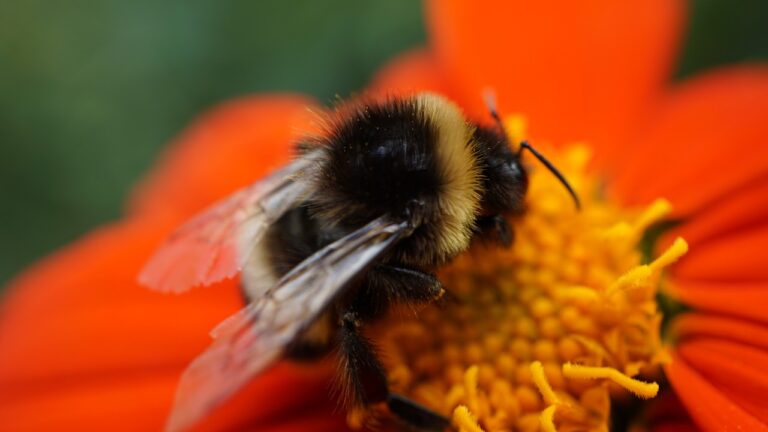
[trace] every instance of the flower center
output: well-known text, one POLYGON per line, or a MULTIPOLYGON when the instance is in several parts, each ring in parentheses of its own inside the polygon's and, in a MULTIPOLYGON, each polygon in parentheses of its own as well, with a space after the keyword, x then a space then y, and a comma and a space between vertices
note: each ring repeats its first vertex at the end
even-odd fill
MULTIPOLYGON (((625 209, 601 197, 599 180, 585 170, 589 152, 582 146, 573 146, 557 154, 548 153, 580 194, 584 205, 579 213, 560 183, 546 169, 531 169, 526 214, 512 220, 516 238, 510 250, 491 245, 477 245, 439 272, 447 293, 440 304, 427 307, 415 314, 399 314, 375 327, 373 335, 380 347, 393 391, 410 397, 450 418, 459 431, 608 429, 611 399, 627 391, 641 398, 655 397, 659 385, 637 376, 652 376, 668 358, 660 339, 661 314, 655 300, 661 270, 687 252, 687 245, 681 238, 650 264, 642 264, 638 244, 646 229, 669 213, 670 205, 661 199, 644 209, 625 209)), ((515 136, 521 136, 517 119, 508 123, 515 136)))

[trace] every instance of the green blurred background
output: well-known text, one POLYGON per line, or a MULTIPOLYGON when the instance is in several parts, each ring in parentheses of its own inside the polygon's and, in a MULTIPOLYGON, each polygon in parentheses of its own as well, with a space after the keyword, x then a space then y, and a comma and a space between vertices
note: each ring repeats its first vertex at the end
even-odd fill
MULTIPOLYGON (((292 91, 307 93, 327 102, 336 94, 346 95, 364 85, 377 67, 400 51, 425 42, 421 5, 415 0, 362 1, 358 0, 292 1, 141 0, 121 1, 0 0, 0 263, 0 284, 29 262, 74 239, 92 227, 119 217, 123 198, 160 149, 198 113, 218 101, 251 92, 292 91)), ((768 0, 693 0, 692 17, 677 74, 678 78, 721 64, 768 58, 768 0)))

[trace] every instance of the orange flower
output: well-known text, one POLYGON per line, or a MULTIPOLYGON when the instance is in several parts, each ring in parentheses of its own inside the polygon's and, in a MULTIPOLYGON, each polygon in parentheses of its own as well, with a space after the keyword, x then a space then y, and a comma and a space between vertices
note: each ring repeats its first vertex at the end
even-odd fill
MULTIPOLYGON (((768 68, 757 64, 713 71, 679 84, 668 82, 686 12, 683 2, 662 0, 624 1, 597 0, 595 4, 502 1, 480 8, 467 2, 435 0, 427 4, 432 46, 403 55, 383 70, 370 87, 373 92, 436 90, 459 102, 471 116, 482 119, 486 112, 479 95, 488 86, 497 92, 501 113, 525 113, 530 122, 529 134, 535 142, 563 143, 575 140, 588 142, 594 155, 594 171, 605 177, 611 201, 642 206, 661 196, 673 203, 673 218, 681 222, 665 235, 683 237, 690 243, 689 255, 672 269, 667 291, 694 309, 674 318, 672 362, 665 366, 666 377, 691 418, 702 429, 768 430, 768 373, 768 278, 761 248, 768 243, 768 122, 768 68)), ((275 95, 234 100, 203 117, 179 138, 131 200, 124 220, 98 230, 27 270, 10 285, 0 319, 0 430, 87 430, 103 427, 130 430, 159 429, 164 422, 180 372, 207 344, 209 328, 242 305, 234 280, 178 297, 156 295, 134 283, 141 265, 165 234, 197 210, 287 161, 293 132, 309 126, 305 108, 314 102, 297 96, 275 95)), ((307 430, 341 430, 346 422, 326 393, 332 365, 311 369, 282 363, 260 378, 207 419, 200 429, 307 430)), ((680 415, 666 415, 676 423, 660 424, 659 428, 679 426, 680 415)))

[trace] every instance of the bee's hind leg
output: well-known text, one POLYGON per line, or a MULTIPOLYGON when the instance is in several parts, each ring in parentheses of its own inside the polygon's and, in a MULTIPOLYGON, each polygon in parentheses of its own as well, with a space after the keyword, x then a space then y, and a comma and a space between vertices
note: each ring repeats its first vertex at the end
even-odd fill
POLYGON ((390 393, 387 399, 387 404, 391 412, 403 420, 410 426, 418 430, 429 431, 446 431, 450 426, 450 421, 445 417, 410 399, 398 394, 390 393))
POLYGON ((372 343, 359 331, 362 323, 357 313, 351 310, 341 314, 339 337, 339 352, 343 382, 342 397, 347 406, 363 407, 371 404, 385 401, 389 393, 385 371, 378 358, 372 343))
POLYGON ((372 404, 385 402, 392 413, 414 430, 427 431, 442 431, 447 429, 451 423, 445 417, 403 396, 395 394, 389 392, 385 370, 381 364, 371 343, 360 331, 362 323, 355 311, 347 311, 341 315, 341 328, 339 332, 339 345, 343 384, 342 395, 348 406, 364 407, 372 404))

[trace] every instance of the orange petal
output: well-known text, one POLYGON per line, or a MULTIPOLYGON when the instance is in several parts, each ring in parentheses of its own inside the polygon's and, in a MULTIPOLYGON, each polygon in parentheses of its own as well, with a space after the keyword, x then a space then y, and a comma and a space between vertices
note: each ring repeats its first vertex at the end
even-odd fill
POLYGON ((768 243, 768 224, 763 224, 747 230, 733 232, 712 239, 700 245, 693 245, 689 254, 677 264, 674 270, 674 277, 679 280, 723 282, 729 283, 738 282, 761 284, 768 280, 768 268, 765 264, 765 248, 768 243))
POLYGON ((344 413, 339 410, 337 401, 331 394, 329 377, 334 371, 335 365, 332 360, 308 365, 285 363, 279 364, 253 382, 202 422, 194 430, 251 430, 255 431, 326 430, 342 431, 347 429, 344 413), (301 424, 305 429, 298 429, 301 424))
POLYGON ((455 92, 437 63, 432 53, 424 49, 418 49, 402 54, 384 66, 376 75, 369 86, 370 91, 375 94, 387 95, 394 94, 408 94, 423 91, 435 92, 450 97, 455 92))
POLYGON ((713 315, 705 313, 687 313, 676 317, 673 322, 672 335, 679 340, 700 337, 710 337, 726 339, 752 346, 768 351, 768 327, 749 321, 713 315))
POLYGON ((662 431, 693 431, 698 430, 677 396, 673 392, 667 391, 663 391, 660 395, 646 403, 642 416, 650 424, 650 430, 655 432, 662 431))
POLYGON ((0 322, 0 344, 3 354, 0 358, 0 382, 22 382, 26 389, 33 382, 41 385, 61 377, 76 376, 85 372, 100 374, 174 366, 179 369, 208 343, 207 332, 219 321, 243 305, 234 281, 179 297, 166 296, 151 292, 135 282, 140 267, 168 228, 166 223, 160 220, 136 219, 97 230, 71 246, 38 264, 23 274, 9 287, 0 322))
POLYGON ((628 203, 647 203, 660 196, 670 199, 677 215, 687 216, 713 207, 757 180, 765 180, 768 175, 768 124, 765 120, 765 114, 768 110, 768 66, 745 66, 719 70, 685 82, 669 94, 659 114, 650 125, 647 135, 641 142, 627 150, 624 158, 616 161, 619 171, 614 183, 617 193, 628 203))
POLYGON ((681 342, 677 348, 679 355, 693 368, 725 394, 740 405, 743 409, 764 423, 768 425, 768 407, 765 403, 768 398, 768 372, 765 367, 768 363, 768 352, 733 342, 709 338, 698 338, 681 342))
MULTIPOLYGON (((158 373, 137 372, 117 374, 72 382, 70 386, 61 385, 23 397, 6 394, 0 395, 0 430, 93 430, 104 429, 121 431, 160 430, 164 424, 170 408, 170 402, 179 375, 169 370, 158 373)), ((344 417, 339 413, 334 399, 329 397, 327 378, 314 371, 301 371, 297 366, 282 364, 258 379, 193 429, 198 431, 213 430, 293 430, 294 425, 303 424, 306 430, 346 430, 344 417)), ((328 373, 333 369, 324 368, 328 373)))
MULTIPOLYGON (((209 344, 208 332, 216 323, 243 306, 236 280, 179 296, 165 296, 140 287, 134 282, 139 269, 149 254, 176 219, 157 213, 100 229, 31 268, 8 287, 0 321, 0 430, 38 429, 43 430, 97 430, 120 420, 118 427, 133 430, 157 430, 166 420, 179 375, 191 360, 209 344)), ((294 406, 323 400, 327 391, 327 368, 311 374, 298 375, 289 370, 265 375, 250 399, 241 401, 234 419, 225 416, 225 421, 270 420, 273 414, 288 411, 294 406)))
POLYGON ((294 95, 248 97, 227 102, 207 113, 193 123, 173 144, 139 188, 132 200, 131 209, 139 211, 174 208, 184 215, 190 215, 207 205, 241 187, 251 183, 286 162, 292 153, 295 141, 304 133, 313 129, 313 120, 317 117, 308 110, 316 107, 310 99, 294 95))
POLYGON ((451 79, 460 85, 462 102, 476 114, 486 112, 480 95, 484 88, 490 87, 497 91, 501 113, 519 112, 529 116, 530 135, 535 138, 560 142, 587 139, 602 150, 612 147, 618 152, 631 134, 642 125, 671 70, 673 56, 676 52, 684 18, 684 2, 675 0, 594 1, 590 3, 510 0, 477 3, 459 0, 432 0, 427 3, 427 15, 432 44, 439 59, 451 79))
POLYGON ((653 432, 695 432, 699 430, 694 424, 689 421, 683 420, 673 420, 657 423, 653 423, 649 429, 653 432))
POLYGON ((52 386, 46 391, 38 391, 34 396, 20 397, 4 392, 0 397, 0 431, 71 431, 104 430, 116 431, 161 430, 170 403, 171 393, 176 381, 175 375, 170 373, 139 373, 126 371, 122 374, 81 381, 72 379, 69 386, 59 382, 52 386))
POLYGON ((307 413, 303 413, 280 422, 271 424, 267 426, 260 426, 251 430, 255 432, 304 432, 308 431, 319 432, 339 432, 349 430, 343 417, 338 415, 330 416, 326 410, 307 413))
POLYGON ((698 310, 736 316, 768 324, 768 282, 754 283, 732 283, 698 282, 677 279, 669 293, 684 303, 698 310))
POLYGON ((684 224, 670 231, 668 242, 679 236, 684 237, 691 247, 691 252, 695 253, 699 246, 711 239, 723 236, 727 236, 735 232, 754 228, 768 221, 768 175, 762 181, 751 183, 717 200, 716 204, 707 207, 705 211, 699 212, 693 217, 686 220, 684 224))
POLYGON ((707 431, 768 431, 768 426, 747 412, 698 373, 679 355, 673 354, 673 359, 671 363, 665 366, 665 372, 674 389, 699 427, 707 431))

